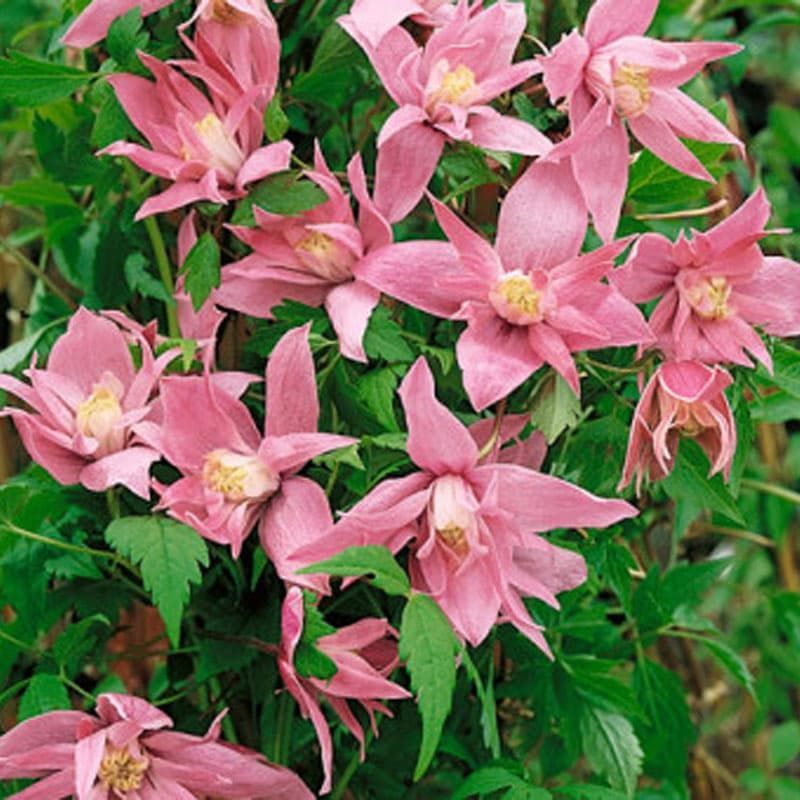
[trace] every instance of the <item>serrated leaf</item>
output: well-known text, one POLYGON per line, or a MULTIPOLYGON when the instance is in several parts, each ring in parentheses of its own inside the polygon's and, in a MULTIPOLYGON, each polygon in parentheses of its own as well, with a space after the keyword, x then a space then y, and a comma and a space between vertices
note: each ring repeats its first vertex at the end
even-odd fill
POLYGON ((126 67, 133 61, 137 59, 137 50, 144 50, 149 40, 149 34, 142 31, 142 12, 140 7, 136 6, 122 16, 115 19, 109 27, 105 42, 106 48, 113 59, 122 67, 126 67))
POLYGON ((0 59, 0 100, 5 100, 14 105, 26 107, 43 105, 68 97, 95 77, 95 74, 64 65, 31 58, 19 52, 10 52, 8 59, 0 59))
POLYGON ((392 319, 390 311, 383 306, 378 306, 371 315, 364 338, 364 347, 368 356, 373 359, 383 359, 389 362, 410 363, 414 360, 414 354, 406 342, 400 325, 392 319))
POLYGON ((481 796, 503 789, 514 787, 528 788, 524 780, 517 774, 503 767, 495 766, 486 766, 472 773, 458 788, 452 795, 450 800, 465 800, 474 796, 481 796))
POLYGON ((716 660, 728 671, 730 675, 755 698, 755 685, 753 676, 743 658, 738 654, 727 644, 717 639, 713 639, 697 636, 696 640, 701 641, 716 660))
POLYGON ((310 210, 327 201, 329 197, 318 185, 303 177, 301 172, 295 170, 282 172, 268 177, 251 188, 247 197, 237 206, 231 221, 235 224, 254 227, 255 223, 252 211, 254 205, 270 213, 286 216, 295 216, 310 210))
POLYGON ((141 568, 144 586, 151 595, 163 618, 170 640, 174 646, 179 646, 182 612, 190 596, 190 586, 201 582, 200 566, 208 567, 209 555, 206 543, 193 529, 174 520, 156 516, 126 517, 112 521, 105 533, 106 540, 115 550, 141 568))
POLYGON ((17 206, 51 208, 67 207, 71 209, 77 209, 77 205, 63 184, 54 181, 48 178, 42 177, 19 181, 11 185, 0 187, 0 195, 4 201, 17 206))
POLYGON ((219 245, 211 233, 205 232, 198 239, 187 255, 183 265, 182 270, 185 275, 185 287, 190 296, 194 310, 198 312, 210 295, 213 289, 219 287, 221 276, 221 257, 219 245))
POLYGON ((560 787, 556 790, 558 797, 564 797, 575 798, 575 800, 625 800, 626 796, 623 792, 606 787, 592 784, 572 784, 560 787))
POLYGON ((533 401, 531 413, 531 423, 546 436, 548 444, 552 444, 564 430, 575 426, 581 417, 581 405, 580 400, 562 377, 553 372, 539 387, 533 401))
POLYGON ((314 564, 297 571, 297 574, 326 574, 339 577, 354 577, 367 576, 375 586, 390 595, 407 596, 410 591, 410 583, 408 577, 396 561, 388 548, 377 545, 367 545, 367 546, 347 548, 332 558, 314 564))
POLYGON ((71 705, 67 691, 57 676, 50 674, 41 673, 33 676, 21 698, 17 716, 18 722, 52 711, 70 709, 71 705))
POLYGON ((264 113, 265 132, 269 141, 274 143, 282 140, 288 131, 290 126, 289 120, 282 108, 280 91, 276 93, 268 105, 264 113))
POLYGON ((52 652, 56 662, 69 675, 75 674, 83 661, 95 648, 103 631, 109 632, 111 624, 107 617, 102 614, 97 614, 71 624, 60 634, 53 645, 52 652))
POLYGON ((400 427, 395 414, 394 403, 399 379, 394 370, 388 367, 383 369, 373 370, 359 377, 355 387, 357 395, 370 410, 381 425, 389 432, 400 433, 400 427))
POLYGON ((641 772, 643 755, 640 744, 630 721, 618 714, 612 713, 586 704, 581 710, 580 727, 584 753, 593 769, 605 777, 613 788, 623 792, 628 798, 632 798, 636 789, 638 776, 641 772))
POLYGON ((149 297, 163 302, 169 305, 174 305, 175 301, 162 282, 150 273, 147 268, 148 260, 140 253, 131 253, 125 261, 124 272, 126 281, 131 290, 138 293, 144 297, 149 297))
POLYGON ((414 594, 406 605, 402 616, 399 651, 411 678, 411 687, 417 697, 418 709, 422 718, 423 728, 420 750, 414 774, 415 782, 423 776, 435 754, 441 737, 444 724, 451 708, 456 676, 456 655, 461 647, 448 620, 433 599, 426 595, 414 594))

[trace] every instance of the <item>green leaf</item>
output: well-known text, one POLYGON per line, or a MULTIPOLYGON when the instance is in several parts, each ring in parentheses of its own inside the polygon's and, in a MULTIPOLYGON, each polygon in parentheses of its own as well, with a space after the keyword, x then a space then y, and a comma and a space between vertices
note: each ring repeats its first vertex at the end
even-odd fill
POLYGON ((697 636, 692 638, 702 642, 715 659, 729 672, 731 676, 755 698, 755 686, 754 679, 744 659, 735 652, 728 644, 717 639, 697 636))
POLYGON ((14 105, 26 107, 38 106, 66 98, 93 79, 95 74, 61 64, 33 59, 19 52, 11 52, 8 59, 0 59, 0 100, 5 100, 14 105))
POLYGON ((571 784, 571 785, 559 787, 556 791, 559 797, 564 797, 575 798, 575 800, 625 800, 626 795, 618 790, 592 784, 571 784))
POLYGON ((254 205, 270 213, 288 216, 295 216, 310 210, 327 201, 329 196, 315 183, 302 177, 302 173, 296 170, 278 173, 267 178, 251 188, 247 198, 238 205, 232 219, 232 223, 251 227, 255 225, 252 209, 254 205))
POLYGON ((97 646, 102 635, 110 631, 111 624, 108 618, 102 614, 97 614, 71 624, 60 634, 53 646, 52 652, 57 664, 70 676, 76 673, 84 660, 97 646))
POLYGON ((411 590, 408 577, 396 561, 388 548, 376 544, 358 547, 349 547, 330 559, 309 566, 297 571, 297 574, 327 574, 340 577, 351 577, 368 576, 375 586, 390 595, 407 596, 411 590))
POLYGON ((394 404, 399 377, 392 368, 385 368, 371 371, 359 377, 355 387, 358 398, 362 400, 382 426, 389 432, 400 433, 400 427, 395 414, 394 404))
POLYGON ((150 593, 164 620, 168 635, 174 646, 179 646, 182 612, 190 596, 190 584, 200 584, 201 578, 200 565, 208 567, 209 555, 206 543, 193 529, 176 521, 158 516, 126 517, 114 520, 106 529, 105 538, 112 547, 123 556, 141 567, 144 587, 150 593))
POLYGON ((759 366, 759 376, 779 387, 794 397, 800 398, 800 351, 785 342, 775 342, 772 351, 774 371, 772 375, 768 374, 763 366, 759 366))
POLYGON ((538 386, 533 402, 531 416, 531 423, 543 433, 547 440, 548 444, 552 444, 564 430, 575 426, 581 418, 581 405, 580 400, 562 377, 553 372, 538 386))
POLYGON ((456 655, 461 647, 448 620, 433 599, 428 596, 414 593, 406 606, 402 615, 400 638, 400 658, 404 660, 411 679, 411 686, 417 698, 419 712, 422 718, 423 729, 419 755, 414 774, 414 781, 419 780, 424 775, 436 752, 445 721, 451 709, 456 677, 456 655))
POLYGON ((108 30, 105 43, 106 48, 113 59, 121 66, 127 68, 138 61, 137 50, 144 50, 149 40, 149 33, 142 31, 142 15, 140 6, 136 6, 122 16, 114 20, 108 30))
POLYGON ((199 238, 186 257, 182 269, 185 274, 185 286, 191 298, 194 310, 198 311, 206 301, 214 288, 219 287, 221 276, 221 257, 219 245, 211 233, 205 232, 199 238))
POLYGON ((290 122, 282 108, 280 91, 276 93, 264 112, 264 120, 266 135, 270 142, 277 142, 283 139, 290 127, 290 122))
POLYGON ((800 722, 793 719, 773 728, 768 739, 768 759, 773 770, 778 770, 786 767, 800 755, 800 722))
POLYGON ((627 797, 632 798, 636 789, 638 776, 641 772, 643 753, 638 739, 630 722, 621 715, 587 705, 582 708, 580 720, 581 739, 585 756, 594 770, 603 775, 614 789, 624 792, 627 797))
POLYGON ((450 800, 466 800, 476 795, 481 796, 507 788, 529 788, 524 780, 517 774, 505 768, 497 766, 486 766, 472 773, 458 788, 452 795, 450 800))
POLYGON ((148 271, 148 261, 142 253, 132 253, 127 257, 124 267, 125 278, 131 290, 138 293, 142 296, 152 298, 173 306, 175 301, 162 282, 148 271))
POLYGON ((71 708, 71 704, 67 691, 57 676, 51 674, 41 673, 33 676, 21 698, 17 718, 18 722, 49 712, 59 710, 67 710, 71 708))
POLYGON ((777 142, 792 164, 800 167, 800 111, 785 105, 775 104, 769 107, 769 126, 773 133, 777 142))
MULTIPOLYGON (((708 478, 709 464, 704 453, 694 441, 684 439, 681 443, 673 472, 662 480, 661 484, 669 496, 675 501, 688 503, 694 515, 707 508, 719 512, 744 528, 745 522, 735 500, 725 485, 721 475, 716 475, 712 478, 708 478)), ((681 533, 683 526, 678 526, 681 533)))
POLYGON ((52 321, 34 333, 0 351, 0 372, 8 372, 13 370, 22 364, 27 362, 31 354, 44 335, 46 333, 56 327, 64 325, 66 318, 63 318, 52 321))
POLYGON ((371 315, 364 338, 364 347, 367 355, 372 359, 383 359, 389 362, 410 363, 414 360, 414 354, 406 342, 401 326, 391 318, 391 312, 385 306, 378 306, 371 315))
POLYGON ((4 201, 18 206, 29 207, 29 206, 46 208, 59 207, 77 208, 77 204, 64 186, 48 178, 32 178, 32 179, 20 181, 9 186, 0 187, 0 194, 4 201))

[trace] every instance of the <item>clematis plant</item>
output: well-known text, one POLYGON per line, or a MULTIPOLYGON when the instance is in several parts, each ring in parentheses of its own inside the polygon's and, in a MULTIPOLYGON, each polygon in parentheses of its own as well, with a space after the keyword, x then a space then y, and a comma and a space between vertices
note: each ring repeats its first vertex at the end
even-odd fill
POLYGON ((247 184, 288 168, 292 146, 287 140, 261 147, 264 122, 258 108, 263 106, 263 86, 255 85, 243 93, 240 83, 229 81, 230 73, 224 65, 194 61, 180 61, 185 73, 199 77, 205 82, 209 94, 207 98, 184 74, 144 52, 139 58, 155 77, 155 82, 130 74, 117 74, 109 78, 118 99, 133 123, 149 143, 150 148, 124 141, 115 142, 102 150, 100 154, 124 156, 146 171, 173 182, 166 190, 147 199, 137 212, 136 219, 172 210, 203 200, 220 203, 245 196, 247 184))
POLYGON ((437 219, 452 243, 452 248, 438 242, 405 242, 377 251, 356 267, 356 275, 393 296, 434 315, 468 322, 455 348, 466 391, 474 407, 480 411, 511 393, 545 363, 552 365, 578 394, 580 377, 570 352, 650 342, 650 332, 639 310, 614 287, 600 281, 612 271, 615 259, 631 241, 622 240, 585 255, 579 255, 587 224, 585 206, 567 165, 540 162, 532 166, 508 194, 500 212, 497 240, 494 249, 439 201, 432 200, 437 219))
POLYGON ((763 189, 759 190, 724 222, 703 233, 682 234, 674 244, 661 234, 649 233, 638 241, 625 266, 613 272, 612 281, 631 301, 642 303, 661 298, 650 318, 650 324, 659 348, 671 358, 682 360, 697 360, 707 364, 724 363, 753 366, 746 351, 768 368, 772 368, 771 355, 754 326, 776 336, 800 335, 800 265, 784 257, 765 257, 758 242, 770 233, 765 228, 772 211, 763 189))
POLYGON ((385 619, 367 618, 316 639, 314 647, 335 666, 335 674, 327 680, 311 676, 305 677, 296 670, 295 655, 304 630, 305 613, 303 592, 297 587, 291 587, 282 606, 281 639, 278 667, 287 689, 297 702, 303 717, 311 719, 320 744, 324 775, 321 794, 330 793, 332 782, 333 748, 330 730, 321 708, 321 701, 328 703, 360 745, 362 762, 365 754, 365 742, 363 729, 349 706, 349 701, 356 701, 366 710, 375 729, 375 712, 393 716, 384 701, 408 699, 410 695, 407 690, 390 681, 388 677, 398 665, 396 635, 385 619))
POLYGON ((311 800, 312 794, 295 774, 284 768, 270 764, 257 752, 219 742, 221 721, 227 712, 219 714, 204 737, 169 731, 173 723, 169 716, 141 698, 117 694, 100 694, 94 715, 76 711, 54 711, 24 721, 0 738, 0 779, 25 778, 39 779, 31 787, 10 796, 9 800, 152 800, 203 800, 210 796, 226 800, 252 800, 261 796, 279 800, 311 800))
POLYGON ((609 243, 614 238, 627 186, 630 147, 625 123, 641 144, 675 169, 701 180, 714 181, 711 174, 678 137, 742 146, 741 142, 708 111, 678 89, 714 60, 732 55, 742 48, 736 44, 716 42, 668 43, 644 36, 657 10, 659 0, 642 0, 631 4, 625 0, 597 0, 590 9, 583 34, 573 30, 551 52, 538 58, 546 88, 553 103, 564 98, 568 104, 572 138, 553 153, 553 157, 568 157, 601 239, 609 243))
POLYGON ((480 147, 529 155, 541 155, 551 149, 550 141, 529 124, 500 114, 487 103, 529 78, 537 69, 533 60, 512 64, 514 53, 525 28, 526 20, 524 5, 504 0, 474 15, 465 0, 460 0, 450 21, 435 31, 421 50, 410 35, 400 27, 392 28, 375 46, 359 26, 359 15, 341 17, 338 22, 364 49, 389 94, 399 107, 385 123, 378 138, 375 197, 377 208, 393 223, 404 218, 419 202, 432 176, 447 141, 466 141, 480 147))
POLYGON ((537 534, 556 528, 584 526, 604 527, 639 513, 624 501, 598 498, 566 482, 517 464, 488 460, 482 463, 479 449, 468 429, 435 397, 433 377, 425 359, 418 360, 405 378, 399 391, 409 429, 408 454, 420 471, 380 483, 339 520, 329 538, 301 551, 302 558, 317 561, 345 546, 383 544, 396 553, 410 543, 409 568, 414 587, 433 596, 460 636, 476 647, 498 621, 509 621, 546 653, 551 653, 539 625, 534 622, 520 598, 536 597, 558 608, 557 593, 579 586, 587 577, 583 559, 576 553, 555 546, 537 534))
POLYGON ((362 342, 369 318, 380 297, 379 291, 353 275, 355 268, 371 252, 392 242, 393 238, 391 227, 377 209, 368 192, 360 156, 356 155, 348 165, 348 175, 352 191, 359 204, 358 221, 354 218, 349 199, 327 165, 318 143, 315 148, 315 168, 307 174, 329 196, 326 202, 298 216, 275 215, 254 207, 257 228, 231 227, 236 236, 253 248, 254 253, 224 268, 220 288, 214 292, 214 298, 220 305, 262 318, 270 318, 272 308, 288 298, 313 306, 324 304, 338 336, 342 353, 349 358, 364 362, 366 358, 362 342))
MULTIPOLYGON (((454 0, 396 0, 388 6, 383 0, 355 0, 350 12, 350 18, 352 23, 373 47, 377 47, 385 34, 410 16, 417 24, 434 27, 444 24, 452 19, 455 13, 454 0)), ((472 6, 473 11, 480 9, 480 2, 472 6)))
MULTIPOLYGON (((308 326, 287 333, 275 348, 266 370, 265 434, 259 433, 248 409, 241 401, 206 376, 165 378, 162 385, 163 420, 157 432, 147 432, 153 442, 184 477, 169 486, 156 485, 161 495, 157 508, 195 528, 201 535, 213 541, 231 546, 233 556, 238 558, 244 541, 258 523, 261 542, 281 575, 288 579, 300 565, 288 560, 289 554, 307 542, 300 536, 303 529, 314 535, 314 524, 301 528, 294 524, 292 513, 320 515, 319 508, 327 509, 327 501, 321 488, 312 480, 295 475, 312 457, 354 443, 351 437, 316 432, 319 409, 311 350, 308 344, 308 326)), ((309 584, 320 590, 324 585, 318 581, 309 584)))
POLYGON ((138 370, 134 363, 125 333, 111 320, 80 307, 70 320, 67 331, 53 346, 46 369, 37 368, 35 356, 26 374, 29 384, 7 375, 0 375, 0 388, 18 397, 29 409, 5 407, 1 413, 12 418, 30 456, 64 485, 79 483, 93 491, 102 491, 121 484, 146 500, 150 495, 149 468, 161 456, 136 433, 151 414, 160 375, 178 353, 171 349, 156 359, 144 335, 135 336, 142 363, 138 370), (92 358, 86 359, 87 345, 91 346, 92 358))

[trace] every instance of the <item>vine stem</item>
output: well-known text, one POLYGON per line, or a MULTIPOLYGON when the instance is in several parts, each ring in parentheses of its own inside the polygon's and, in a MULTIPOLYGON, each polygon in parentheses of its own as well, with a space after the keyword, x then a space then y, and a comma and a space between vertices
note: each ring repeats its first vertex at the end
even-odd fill
POLYGON ((498 443, 507 405, 507 398, 505 398, 498 403, 496 410, 496 414, 493 429, 487 442, 479 452, 478 457, 478 461, 482 460, 490 454, 494 450, 498 443))
MULTIPOLYGON (((333 790, 330 796, 330 800, 342 800, 351 780, 360 766, 361 760, 361 755, 358 750, 352 757, 333 790)), ((373 740, 375 735, 371 727, 367 732, 364 743, 364 753, 368 749, 373 740)), ((380 715, 376 715, 375 727, 378 727, 382 718, 380 715)))
POLYGON ((742 488, 748 488, 786 500, 796 505, 800 505, 800 493, 794 491, 778 485, 762 481, 744 478, 741 482, 742 488))
POLYGON ((53 280, 44 270, 28 258, 22 252, 0 239, 0 247, 20 264, 20 265, 43 283, 49 291, 63 301, 69 308, 73 310, 77 308, 77 303, 62 289, 53 280))
MULTIPOLYGON (((148 216, 143 221, 147 233, 152 247, 161 280, 170 297, 174 296, 175 288, 170 261, 162 235, 155 216, 148 216)), ((165 302, 169 336, 174 339, 180 338, 180 329, 177 316, 177 310, 175 306, 165 302)), ((131 187, 140 201, 142 188, 139 178, 134 167, 129 161, 125 160, 123 165, 131 187)))
POLYGON ((278 700, 278 707, 276 721, 276 735, 273 747, 273 761, 278 764, 285 764, 288 760, 290 744, 291 744, 291 732, 293 712, 292 705, 294 701, 288 691, 284 691, 280 696, 278 700))

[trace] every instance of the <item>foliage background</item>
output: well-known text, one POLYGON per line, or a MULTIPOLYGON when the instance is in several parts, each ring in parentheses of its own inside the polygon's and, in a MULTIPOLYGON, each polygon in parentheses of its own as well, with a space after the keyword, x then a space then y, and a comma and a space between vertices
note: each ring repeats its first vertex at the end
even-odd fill
MULTIPOLYGON (((451 714, 434 767, 417 785, 411 784, 420 724, 412 703, 386 722, 360 768, 354 741, 337 735, 339 798, 549 797, 658 799, 735 797, 792 800, 800 796, 800 579, 798 570, 800 446, 800 353, 776 344, 776 376, 738 381, 737 414, 742 440, 731 494, 716 480, 709 483, 695 451, 685 447, 676 474, 654 493, 639 520, 587 539, 564 533, 590 562, 590 583, 565 597, 560 614, 537 606, 558 656, 553 665, 512 630, 503 628, 460 670, 451 714)), ((312 786, 319 779, 312 730, 279 695, 273 659, 251 648, 220 643, 222 632, 276 642, 279 595, 258 581, 264 565, 251 547, 240 571, 218 547, 186 613, 181 647, 167 641, 138 578, 117 562, 22 537, 19 530, 67 544, 108 549, 102 538, 108 515, 102 498, 56 485, 39 469, 30 469, 6 420, 0 429, 0 645, 0 717, 4 723, 105 690, 135 690, 164 705, 186 729, 198 728, 221 705, 234 709, 226 733, 299 770, 312 786)), ((42 98, 35 109, 0 86, 0 321, 3 345, 0 369, 16 369, 35 347, 45 355, 76 300, 93 307, 126 306, 142 321, 163 313, 162 297, 145 231, 132 221, 137 190, 118 163, 91 154, 129 129, 108 88, 99 80, 74 100, 42 98)), ((694 83, 693 96, 717 107, 749 145, 750 161, 719 161, 722 152, 703 152, 722 182, 713 190, 640 159, 634 171, 623 232, 653 229, 675 236, 680 223, 641 217, 747 195, 762 181, 774 203, 774 226, 800 229, 800 3, 718 0, 663 0, 654 33, 675 38, 734 39, 748 48, 694 83)), ((376 78, 357 49, 331 25, 348 4, 334 0, 294 0, 277 12, 284 46, 282 107, 300 158, 309 161, 314 134, 337 170, 357 148, 374 159, 374 133, 388 113, 376 78)), ((383 310, 371 325, 370 354, 377 362, 366 375, 338 361, 321 365, 330 423, 371 425, 359 460, 317 464, 312 474, 325 485, 333 474, 340 508, 404 459, 391 435, 401 430, 391 396, 400 376, 420 351, 437 360, 439 384, 450 407, 469 413, 452 364, 452 330, 420 314, 407 313, 402 331, 383 310)), ((614 371, 613 353, 582 365, 588 375, 582 409, 539 398, 538 421, 554 438, 547 468, 595 492, 613 495, 636 391, 634 378, 614 371)), ((2 0, 0 46, 63 64, 61 4, 53 0, 2 0)), ((281 332, 311 317, 320 336, 330 335, 323 314, 288 305, 276 325, 229 323, 220 355, 224 366, 258 369, 281 332)), ((438 194, 459 196, 478 220, 493 225, 494 179, 469 150, 450 151, 438 178, 438 194)), ((166 57, 175 51, 174 21, 188 18, 190 3, 184 1, 148 23, 149 40, 135 19, 117 27, 108 48, 118 68, 136 70, 136 46, 166 57)), ((588 2, 529 0, 530 34, 550 44, 585 16, 588 2)), ((325 609, 330 622, 344 625, 375 606, 396 617, 394 601, 362 585, 325 609)), ((563 120, 533 91, 507 98, 516 111, 545 130, 557 131, 563 120)), ((400 237, 438 235, 424 212, 400 226, 400 237)), ((766 249, 800 259, 800 233, 767 241, 766 249)), ((103 72, 116 68, 87 56, 86 68, 103 72)), ((135 499, 125 497, 127 513, 147 512, 135 499)))

